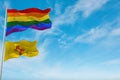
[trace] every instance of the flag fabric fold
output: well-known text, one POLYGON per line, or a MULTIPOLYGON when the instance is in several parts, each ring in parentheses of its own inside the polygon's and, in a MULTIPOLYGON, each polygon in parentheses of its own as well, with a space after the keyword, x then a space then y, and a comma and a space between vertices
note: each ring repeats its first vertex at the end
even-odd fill
POLYGON ((28 29, 29 28, 35 29, 38 30, 42 30, 46 29, 51 28, 51 24, 52 24, 51 20, 49 18, 50 8, 49 8, 45 10, 41 10, 37 8, 31 8, 23 10, 9 9, 7 11, 7 21, 6 36, 7 36, 12 33, 17 32, 23 31, 28 29))
POLYGON ((37 42, 38 41, 35 41, 31 42, 26 40, 22 40, 18 42, 13 42, 9 41, 5 42, 5 48, 6 46, 5 51, 4 61, 7 61, 8 59, 17 58, 21 56, 33 57, 38 55, 38 51, 36 46, 37 42))

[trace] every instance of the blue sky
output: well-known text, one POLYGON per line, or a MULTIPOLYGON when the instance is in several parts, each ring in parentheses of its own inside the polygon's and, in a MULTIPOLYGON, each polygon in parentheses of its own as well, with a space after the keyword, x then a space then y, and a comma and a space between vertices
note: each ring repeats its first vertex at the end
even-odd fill
MULTIPOLYGON (((6 41, 16 41, 23 40, 23 39, 31 41, 38 40, 39 43, 38 43, 37 47, 39 51, 39 55, 35 57, 32 58, 22 57, 15 59, 8 60, 8 61, 4 63, 3 68, 3 76, 2 80, 57 80, 120 80, 120 1, 118 0, 6 0, 2 1, 2 0, 0 2, 0 37, 0 43, 2 46, 2 38, 4 26, 5 7, 18 9, 20 10, 33 7, 44 9, 51 7, 50 18, 52 22, 52 28, 47 30, 41 31, 40 31, 29 29, 23 32, 20 32, 14 33, 5 38, 6 41)), ((1 52, 2 50, 0 46, 1 52)))

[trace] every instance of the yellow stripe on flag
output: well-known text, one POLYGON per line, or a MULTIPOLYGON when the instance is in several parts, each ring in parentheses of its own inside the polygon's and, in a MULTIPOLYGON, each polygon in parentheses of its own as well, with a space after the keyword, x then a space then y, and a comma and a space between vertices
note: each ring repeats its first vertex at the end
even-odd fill
POLYGON ((32 16, 25 16, 13 17, 8 17, 7 22, 18 21, 25 21, 23 22, 32 21, 41 21, 45 20, 49 18, 49 15, 46 15, 40 18, 32 16))

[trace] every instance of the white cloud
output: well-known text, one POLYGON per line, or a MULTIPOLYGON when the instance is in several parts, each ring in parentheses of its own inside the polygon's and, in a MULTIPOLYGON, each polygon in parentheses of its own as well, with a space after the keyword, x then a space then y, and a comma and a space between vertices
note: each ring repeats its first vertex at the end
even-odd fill
POLYGON ((110 35, 113 36, 120 36, 120 26, 119 28, 113 29, 110 35))
POLYGON ((74 8, 75 12, 76 12, 80 10, 81 11, 83 11, 83 16, 86 17, 87 17, 95 11, 99 9, 107 2, 109 1, 107 0, 96 0, 98 1, 94 0, 79 0, 75 6, 75 10, 74 8))
POLYGON ((1 12, 5 11, 6 8, 10 8, 10 2, 8 1, 1 1, 0 4, 0 11, 3 11, 1 12))
POLYGON ((45 58, 48 53, 48 50, 45 48, 47 47, 49 43, 49 39, 46 39, 43 43, 43 44, 38 47, 39 52, 39 56, 38 56, 36 61, 41 61, 45 58))
POLYGON ((103 38, 104 37, 109 33, 106 29, 102 28, 97 28, 99 27, 91 29, 89 29, 91 30, 79 36, 75 39, 75 42, 86 43, 92 43, 99 39, 103 38))
POLYGON ((119 74, 120 73, 115 72, 117 73, 113 73, 110 71, 108 71, 96 69, 94 68, 95 69, 91 68, 81 68, 80 70, 76 70, 76 69, 73 71, 69 71, 65 72, 67 71, 65 70, 59 65, 54 65, 54 67, 48 66, 50 67, 45 67, 44 69, 40 70, 40 72, 36 70, 35 70, 32 72, 34 77, 34 78, 43 79, 43 80, 46 79, 44 80, 48 79, 48 80, 52 79, 59 80, 57 79, 62 80, 82 80, 80 79, 85 80, 104 80, 102 79, 106 80, 104 79, 109 80, 110 80, 114 79, 112 80, 119 79, 120 79, 119 74), (34 74, 35 73, 37 74, 34 74))
POLYGON ((68 48, 72 45, 73 45, 72 41, 74 40, 74 37, 70 36, 67 36, 67 34, 63 34, 58 40, 59 46, 61 48, 68 48))
POLYGON ((61 13, 61 8, 60 4, 56 3, 55 6, 55 13, 56 15, 60 15, 61 13))
POLYGON ((114 59, 112 60, 106 61, 101 64, 108 65, 120 65, 120 59, 114 59))
MULTIPOLYGON (((81 14, 85 17, 87 17, 95 11, 99 9, 106 3, 107 3, 108 0, 77 0, 75 4, 67 7, 65 10, 66 11, 56 17, 53 21, 53 25, 54 27, 64 24, 71 24, 75 22, 77 19, 79 15, 80 17, 79 13, 83 13, 81 14)), ((57 8, 61 6, 57 4, 56 6, 57 8)), ((59 12, 58 9, 57 11, 59 12)))
POLYGON ((100 40, 107 40, 107 41, 112 39, 113 41, 114 37, 115 37, 119 38, 120 34, 120 22, 119 24, 120 19, 118 18, 114 20, 114 21, 102 24, 95 28, 89 29, 91 30, 87 31, 84 33, 76 37, 75 42, 86 43, 92 43, 96 42, 100 40))
POLYGON ((11 8, 10 3, 9 1, 5 1, 4 4, 4 8, 11 8))

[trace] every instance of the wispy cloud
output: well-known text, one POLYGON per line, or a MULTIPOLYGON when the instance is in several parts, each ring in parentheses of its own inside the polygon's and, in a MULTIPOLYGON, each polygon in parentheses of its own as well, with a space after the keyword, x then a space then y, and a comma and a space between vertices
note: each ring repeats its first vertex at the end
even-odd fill
POLYGON ((118 18, 113 21, 111 22, 104 23, 96 27, 91 29, 88 31, 87 31, 81 35, 77 36, 75 40, 75 42, 86 43, 92 43, 96 42, 100 40, 106 40, 107 38, 107 40, 111 38, 111 39, 115 39, 113 38, 115 37, 119 38, 120 34, 120 22, 119 24, 120 19, 118 18))
MULTIPOLYGON (((75 4, 73 5, 68 6, 63 13, 59 15, 54 19, 53 23, 54 27, 65 24, 71 24, 75 22, 78 18, 79 15, 80 17, 80 13, 81 13, 83 17, 87 17, 95 11, 101 8, 104 4, 108 2, 108 0, 96 0, 98 1, 94 0, 77 0, 75 4)), ((56 9, 61 5, 56 4, 58 5, 56 5, 57 8, 56 9)), ((56 10, 56 11, 60 12, 58 10, 60 9, 56 10)))
POLYGON ((109 59, 113 59, 113 55, 115 57, 114 55, 119 55, 120 49, 119 50, 120 45, 119 40, 120 42, 120 31, 119 33, 120 27, 120 19, 119 17, 113 20, 113 21, 102 23, 96 27, 93 28, 88 30, 89 31, 86 31, 76 37, 74 41, 77 43, 83 44, 87 44, 91 46, 90 47, 89 49, 85 48, 87 49, 85 53, 83 54, 87 57, 85 58, 84 59, 91 63, 92 62, 90 61, 95 62, 95 64, 101 63, 108 64, 114 64, 118 65, 119 63, 119 59, 115 60, 106 61, 109 59), (94 60, 96 61, 93 61, 94 60))
POLYGON ((106 61, 101 64, 108 65, 120 65, 120 59, 114 59, 112 60, 106 61))
POLYGON ((10 3, 11 5, 10 1, 5 1, 4 4, 4 8, 11 8, 11 6, 10 3))
POLYGON ((75 12, 82 11, 83 12, 83 16, 86 17, 87 17, 95 11, 99 9, 107 2, 109 1, 107 0, 96 0, 98 1, 94 0, 79 0, 75 6, 74 5, 73 11, 75 12))
POLYGON ((104 37, 108 34, 108 31, 106 29, 97 27, 96 28, 90 29, 91 30, 87 32, 82 34, 83 35, 79 35, 75 40, 75 42, 86 43, 92 43, 98 40, 99 39, 103 38, 104 37))
POLYGON ((72 43, 74 39, 75 38, 71 36, 67 36, 67 34, 63 34, 58 40, 59 46, 61 48, 68 48, 74 44, 72 43), (67 37, 67 38, 66 39, 66 37, 67 37))
MULTIPOLYGON (((111 31, 110 36, 120 36, 120 27, 115 29, 114 29, 111 31)), ((120 25, 119 25, 120 26, 120 25)))
POLYGON ((61 13, 61 5, 57 3, 55 5, 55 10, 54 8, 55 12, 55 15, 60 15, 61 13))

